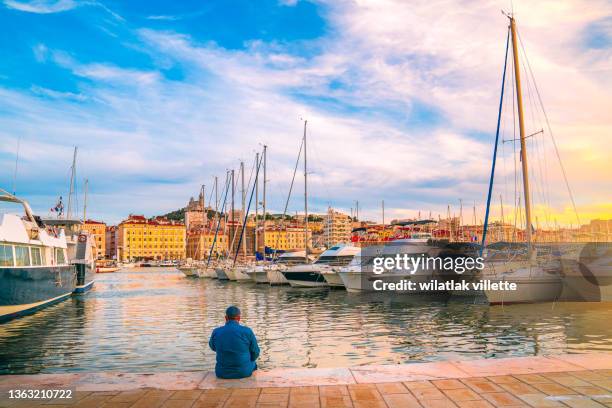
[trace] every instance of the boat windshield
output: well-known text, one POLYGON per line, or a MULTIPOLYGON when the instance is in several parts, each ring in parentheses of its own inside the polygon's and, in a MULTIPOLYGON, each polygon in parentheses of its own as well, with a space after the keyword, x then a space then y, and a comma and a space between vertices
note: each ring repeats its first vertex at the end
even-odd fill
POLYGON ((345 266, 349 264, 354 257, 354 255, 335 256, 334 255, 330 256, 322 256, 318 258, 315 262, 315 264, 326 264, 334 266, 345 266))

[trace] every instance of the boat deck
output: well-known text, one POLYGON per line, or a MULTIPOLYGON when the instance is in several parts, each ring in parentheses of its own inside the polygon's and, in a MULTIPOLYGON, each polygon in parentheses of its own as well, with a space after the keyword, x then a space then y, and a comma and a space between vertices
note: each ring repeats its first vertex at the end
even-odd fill
POLYGON ((276 369, 258 372, 250 378, 241 380, 219 380, 210 372, 181 372, 148 374, 92 373, 25 375, 0 376, 0 407, 44 406, 48 407, 217 407, 409 407, 449 407, 472 408, 497 407, 612 407, 612 354, 574 354, 547 357, 531 357, 441 362, 331 369, 276 369), (76 390, 72 400, 9 400, 6 392, 10 389, 55 389, 60 388, 76 390))

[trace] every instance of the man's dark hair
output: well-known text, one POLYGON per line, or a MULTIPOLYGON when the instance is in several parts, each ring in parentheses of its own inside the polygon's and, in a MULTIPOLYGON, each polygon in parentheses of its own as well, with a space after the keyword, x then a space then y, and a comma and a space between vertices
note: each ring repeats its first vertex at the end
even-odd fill
POLYGON ((231 306, 226 309, 226 314, 227 318, 233 320, 237 318, 238 317, 240 317, 241 313, 239 308, 235 306, 231 306))

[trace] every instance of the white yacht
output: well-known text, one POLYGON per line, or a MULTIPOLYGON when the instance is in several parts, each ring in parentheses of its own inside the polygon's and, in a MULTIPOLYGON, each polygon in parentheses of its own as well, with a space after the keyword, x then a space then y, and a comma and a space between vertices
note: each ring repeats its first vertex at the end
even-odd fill
POLYGON ((290 284, 281 272, 293 266, 306 263, 307 260, 305 251, 294 251, 292 252, 285 252, 279 256, 276 262, 268 265, 264 268, 268 282, 272 285, 279 285, 290 284))
MULTIPOLYGON (((378 274, 374 273, 373 268, 374 257, 393 257, 399 254, 406 254, 412 257, 427 256, 435 247, 430 243, 431 235, 426 233, 418 233, 409 238, 395 240, 383 245, 379 245, 363 248, 360 254, 354 258, 350 264, 338 270, 338 274, 347 291, 351 292, 374 291, 374 282, 379 281, 383 283, 397 283, 403 280, 409 280, 417 283, 431 281, 434 277, 434 271, 421 268, 415 271, 396 270, 394 269, 378 274)), ((419 293, 418 289, 410 292, 413 293, 419 293)))
POLYGON ((348 265, 355 256, 359 254, 360 248, 346 244, 340 244, 328 249, 322 253, 314 263, 307 263, 291 267, 281 272, 292 287, 320 287, 329 286, 323 275, 323 271, 329 271, 333 268, 338 268, 348 265))
MULTIPOLYGON (((48 227, 38 218, 33 215, 28 203, 0 189, 0 201, 21 204, 26 216, 4 213, 0 214, 0 322, 31 313, 67 298, 74 292, 81 292, 90 288, 93 283, 91 279, 91 269, 84 259, 80 262, 71 262, 68 252, 68 247, 65 230, 48 227)), ((88 236, 83 234, 77 237, 76 256, 85 252, 88 236)))

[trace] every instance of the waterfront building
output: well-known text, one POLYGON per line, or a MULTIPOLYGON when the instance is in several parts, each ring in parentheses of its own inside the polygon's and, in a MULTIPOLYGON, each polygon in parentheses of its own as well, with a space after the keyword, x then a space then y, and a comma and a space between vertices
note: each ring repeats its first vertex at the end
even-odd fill
POLYGON ((352 220, 349 215, 336 211, 329 207, 324 222, 323 232, 324 244, 329 247, 339 243, 347 243, 351 242, 352 224, 352 220))
POLYGON ((117 236, 118 259, 122 261, 139 260, 177 260, 184 259, 186 254, 186 231, 185 224, 162 217, 157 217, 148 219, 141 215, 131 215, 118 225, 117 236))
POLYGON ((105 232, 105 248, 106 246, 105 255, 106 259, 117 259, 117 226, 107 226, 105 232))
POLYGON ((193 228, 205 226, 207 221, 207 216, 204 205, 204 197, 201 191, 197 201, 192 197, 191 197, 188 204, 185 208, 185 226, 187 230, 191 230, 193 228))
MULTIPOLYGON (((193 228, 186 233, 186 257, 191 259, 202 260, 208 257, 214 241, 215 241, 215 228, 210 229, 202 227, 200 228, 193 228)), ((227 254, 228 246, 228 236, 221 231, 217 235, 216 241, 213 252, 213 256, 218 256, 227 254)))
POLYGON ((93 220, 86 220, 81 224, 81 229, 88 232, 92 237, 95 244, 95 250, 94 259, 104 259, 106 256, 106 224, 102 222, 93 220))
MULTIPOLYGON (((303 250, 304 246, 304 229, 303 225, 295 224, 287 226, 274 225, 266 228, 265 241, 265 245, 270 248, 287 251, 292 250, 303 250)), ((308 238, 309 247, 312 246, 312 231, 309 223, 308 238)), ((263 238, 261 236, 259 243, 263 238)), ((260 236, 262 235, 260 231, 260 236)))

